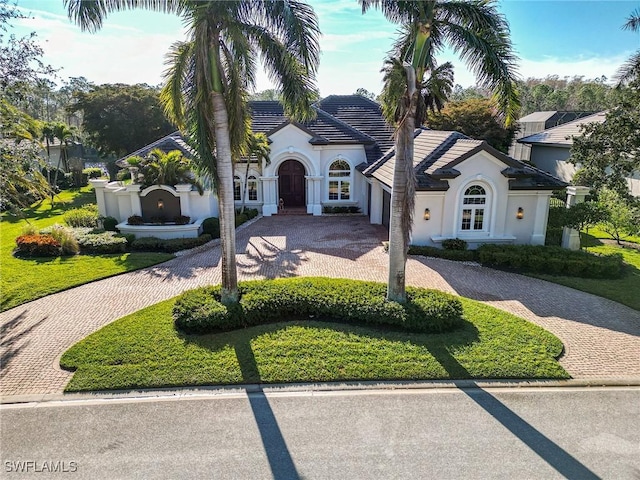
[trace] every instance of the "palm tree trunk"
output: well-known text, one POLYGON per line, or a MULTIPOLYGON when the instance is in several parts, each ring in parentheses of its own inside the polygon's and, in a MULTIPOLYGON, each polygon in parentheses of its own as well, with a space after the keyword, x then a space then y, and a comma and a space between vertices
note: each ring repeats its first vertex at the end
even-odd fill
POLYGON ((214 132, 216 143, 216 158, 217 166, 220 232, 222 256, 221 260, 222 274, 221 302, 225 304, 237 303, 239 298, 235 253, 236 249, 235 222, 235 215, 233 187, 233 169, 229 127, 228 114, 224 98, 221 93, 214 92, 211 94, 213 109, 214 132))
POLYGON ((415 175, 413 168, 413 139, 415 127, 415 117, 417 108, 418 94, 415 84, 415 71, 410 65, 406 65, 408 87, 404 98, 405 108, 396 135, 396 160, 394 168, 394 177, 392 189, 389 235, 389 272, 387 294, 387 301, 406 302, 405 277, 406 263, 414 209, 415 175))

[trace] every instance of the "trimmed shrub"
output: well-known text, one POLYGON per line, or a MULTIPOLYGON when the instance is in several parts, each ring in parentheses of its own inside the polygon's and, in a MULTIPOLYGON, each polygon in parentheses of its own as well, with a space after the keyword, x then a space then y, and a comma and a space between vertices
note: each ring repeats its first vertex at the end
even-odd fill
POLYGON ((200 288, 186 292, 177 299, 173 311, 174 321, 177 328, 188 333, 209 333, 291 319, 317 317, 326 320, 394 326, 406 330, 420 332, 440 332, 452 329, 461 324, 462 308, 460 301, 453 296, 439 291, 407 287, 407 304, 385 301, 386 285, 379 283, 327 278, 292 278, 284 279, 244 282, 239 285, 241 298, 239 304, 228 308, 220 302, 220 286, 200 288))
POLYGON ((178 251, 194 248, 203 245, 211 240, 213 238, 209 235, 203 234, 196 238, 182 238, 178 239, 162 240, 161 247, 162 245, 162 251, 169 253, 174 253, 178 251))
POLYGON ((203 234, 208 234, 212 236, 212 238, 220 238, 220 230, 219 219, 215 217, 211 217, 203 220, 202 226, 203 234))
POLYGON ((333 206, 327 205, 323 207, 323 213, 330 214, 348 214, 346 213, 354 214, 360 212, 360 208, 356 206, 333 206))
POLYGON ((94 232, 96 231, 84 232, 80 232, 76 231, 76 237, 80 248, 83 252, 104 254, 121 253, 127 251, 128 243, 127 238, 112 231, 94 232))
POLYGON ((96 228, 98 224, 99 215, 97 207, 95 204, 90 204, 76 209, 70 210, 64 214, 63 218, 66 224, 71 227, 81 227, 96 228))
POLYGON ((174 222, 178 225, 184 225, 189 224, 190 220, 190 217, 188 216, 180 215, 175 217, 174 218, 174 222))
POLYGON ((458 238, 453 239, 446 239, 442 241, 442 245, 443 249, 448 250, 455 250, 460 251, 467 250, 468 245, 466 241, 458 238))
POLYGON ((104 230, 109 231, 116 232, 117 230, 116 226, 119 222, 116 218, 109 216, 102 218, 102 223, 104 230))
POLYGON ((103 172, 101 168, 95 167, 91 168, 86 168, 82 170, 82 174, 86 175, 90 179, 99 178, 103 176, 103 172))
POLYGON ((145 223, 142 217, 138 215, 133 215, 129 217, 128 216, 127 223, 130 225, 142 225, 145 223))
POLYGON ((544 274, 572 276, 587 278, 620 278, 623 274, 623 260, 621 254, 605 255, 597 255, 582 251, 574 251, 552 246, 512 245, 487 245, 480 246, 477 251, 480 263, 492 267, 544 274))
POLYGON ((196 238, 162 239, 154 237, 143 237, 136 239, 131 243, 131 247, 133 250, 144 251, 152 251, 172 253, 197 247, 203 245, 212 239, 211 235, 203 234, 196 238))
POLYGON ((408 253, 411 255, 419 255, 431 257, 440 258, 457 261, 476 261, 476 253, 472 250, 449 250, 428 246, 415 246, 413 245, 409 247, 408 253))
POLYGON ((59 256, 62 252, 61 244, 55 240, 51 235, 35 234, 30 235, 22 235, 16 238, 17 249, 16 253, 20 255, 35 257, 40 257, 59 256))
POLYGON ((131 244, 132 250, 143 251, 162 251, 162 244, 163 240, 155 237, 141 237, 135 239, 131 244))

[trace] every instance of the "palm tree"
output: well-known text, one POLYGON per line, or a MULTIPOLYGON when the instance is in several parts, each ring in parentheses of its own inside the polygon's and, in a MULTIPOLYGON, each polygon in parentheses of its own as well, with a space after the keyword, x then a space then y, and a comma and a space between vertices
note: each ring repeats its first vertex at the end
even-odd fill
MULTIPOLYGON (((640 78, 640 49, 634 53, 629 58, 618 70, 615 77, 618 82, 618 87, 625 85, 635 78, 640 78)), ((630 30, 636 32, 640 32, 640 9, 635 9, 628 18, 626 23, 621 27, 625 30, 630 30)))
POLYGON ((183 155, 181 151, 175 150, 166 153, 160 149, 155 148, 144 158, 137 156, 131 157, 127 159, 128 166, 138 168, 143 177, 143 186, 148 187, 152 185, 169 185, 174 186, 178 184, 190 184, 196 187, 201 194, 203 193, 203 186, 197 181, 192 172, 192 164, 190 160, 183 155))
POLYGON ((270 152, 269 141, 267 137, 264 133, 251 133, 249 136, 244 155, 246 159, 246 164, 244 184, 244 190, 242 196, 242 201, 240 213, 244 212, 248 184, 250 161, 253 156, 258 162, 264 161, 268 164, 270 164, 270 158, 269 156, 270 152))
POLYGON ((78 0, 66 0, 69 16, 84 29, 95 30, 101 27, 104 17, 111 12, 135 7, 180 14, 190 28, 188 41, 174 44, 170 55, 165 87, 161 94, 167 114, 181 129, 197 152, 196 163, 214 179, 219 200, 222 255, 222 302, 228 303, 238 302, 237 273, 235 259, 235 218, 233 188, 233 158, 239 158, 247 141, 250 124, 246 103, 249 89, 255 86, 256 59, 260 57, 273 80, 279 83, 286 114, 303 121, 313 115, 311 105, 315 89, 314 78, 319 60, 318 27, 316 15, 311 7, 296 0, 201 1, 197 0, 96 0, 89 2, 78 0))
MULTIPOLYGON (((61 164, 61 162, 66 173, 69 169, 68 160, 68 149, 69 143, 75 138, 75 127, 71 127, 61 122, 52 124, 53 136, 60 141, 60 153, 59 155, 53 182, 54 188, 56 187, 61 164)), ((54 197, 52 192, 52 205, 54 197)))
POLYGON ((415 126, 423 123, 426 113, 425 94, 425 76, 436 68, 434 58, 447 44, 453 48, 476 75, 480 85, 492 89, 494 98, 504 115, 505 123, 510 124, 516 119, 520 106, 517 93, 515 69, 517 58, 512 51, 507 22, 497 10, 493 0, 448 1, 444 0, 391 1, 387 0, 359 0, 364 14, 371 8, 380 8, 387 19, 401 26, 400 34, 391 54, 394 68, 386 72, 382 101, 383 112, 389 121, 397 125, 395 140, 395 162, 389 235, 389 273, 387 299, 402 302, 406 301, 405 282, 405 268, 414 208, 415 174, 413 168, 413 142, 415 126))

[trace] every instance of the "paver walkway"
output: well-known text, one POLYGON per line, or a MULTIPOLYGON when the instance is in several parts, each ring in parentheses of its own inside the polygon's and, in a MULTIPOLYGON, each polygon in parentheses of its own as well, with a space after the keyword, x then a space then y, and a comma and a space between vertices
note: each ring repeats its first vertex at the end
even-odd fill
MULTIPOLYGON (((2 366, 0 372, 0 393, 7 395, 61 392, 72 375, 58 368, 59 357, 70 346, 107 323, 147 306, 172 297, 187 289, 220 282, 220 250, 218 246, 182 256, 160 265, 102 280, 52 295, 0 313, 2 366)), ((473 265, 415 256, 407 262, 407 284, 440 289, 482 301, 525 318, 556 334, 563 341, 566 350, 560 362, 574 378, 617 376, 640 378, 640 312, 611 301, 555 284, 473 265)), ((387 260, 380 243, 387 237, 384 228, 370 225, 364 217, 284 217, 263 218, 238 232, 238 268, 241 279, 295 276, 328 276, 386 282, 387 260)))

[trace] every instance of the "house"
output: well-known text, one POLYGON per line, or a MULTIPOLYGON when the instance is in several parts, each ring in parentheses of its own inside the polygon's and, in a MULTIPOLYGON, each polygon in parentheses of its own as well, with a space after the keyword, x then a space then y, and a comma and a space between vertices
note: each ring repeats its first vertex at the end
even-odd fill
POLYGON ((539 111, 526 115, 518 120, 519 127, 514 140, 509 150, 508 155, 515 159, 526 162, 530 160, 531 146, 525 143, 519 143, 518 140, 557 126, 592 115, 597 112, 575 111, 539 111))
MULTIPOLYGON (((312 215, 321 215, 330 207, 350 207, 368 216, 373 224, 389 225, 392 174, 395 158, 392 128, 385 122, 378 104, 364 97, 331 95, 315 104, 316 119, 302 124, 285 117, 281 104, 272 101, 250 102, 253 131, 265 133, 271 142, 270 162, 244 159, 235 166, 235 203, 259 209, 265 217, 292 210, 312 215)), ((471 139, 459 133, 417 129, 415 135, 414 167, 418 181, 412 243, 420 245, 440 245, 445 238, 465 238, 472 246, 494 242, 543 244, 545 238, 549 200, 553 190, 563 188, 567 184, 550 175, 500 153, 485 142, 471 139)), ((131 215, 153 216, 160 204, 166 209, 168 198, 181 214, 197 219, 217 215, 217 201, 210 191, 201 196, 187 185, 150 187, 141 191, 141 185, 124 185, 94 180, 100 214, 114 216, 123 222, 131 215)), ((190 150, 178 132, 174 133, 132 154, 144 155, 154 148, 170 151, 177 148, 187 154, 190 150)))

